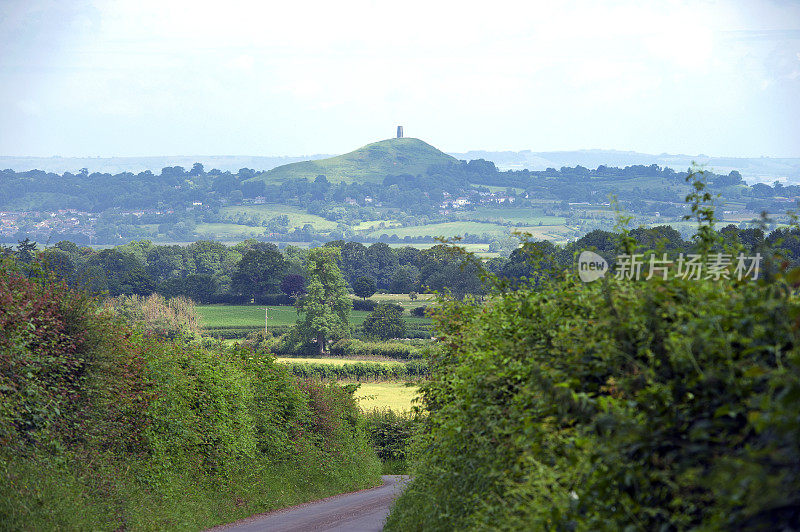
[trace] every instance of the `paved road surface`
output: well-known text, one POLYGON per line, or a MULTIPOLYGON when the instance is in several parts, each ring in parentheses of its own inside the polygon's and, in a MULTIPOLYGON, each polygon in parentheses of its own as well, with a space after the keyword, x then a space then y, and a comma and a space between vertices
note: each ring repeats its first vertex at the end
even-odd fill
POLYGON ((215 531, 252 532, 268 531, 273 532, 304 532, 308 531, 345 532, 364 532, 381 531, 392 503, 399 495, 410 477, 397 475, 382 475, 384 484, 379 487, 331 497, 313 502, 247 518, 234 523, 211 529, 215 531))

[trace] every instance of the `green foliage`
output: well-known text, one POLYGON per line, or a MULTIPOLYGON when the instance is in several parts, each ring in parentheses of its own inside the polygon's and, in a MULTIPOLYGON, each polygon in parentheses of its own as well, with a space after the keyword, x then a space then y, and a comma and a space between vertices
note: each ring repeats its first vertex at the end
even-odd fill
POLYGON ((366 426, 372 445, 382 462, 392 468, 392 472, 387 474, 402 474, 407 473, 407 462, 409 457, 410 445, 412 436, 421 422, 420 415, 409 412, 396 412, 388 408, 380 409, 376 408, 365 413, 366 426))
POLYGON ((398 503, 387 524, 389 530, 680 530, 793 529, 800 518, 800 430, 797 422, 800 393, 800 359, 798 327, 800 308, 792 290, 800 276, 795 270, 769 283, 674 280, 669 281, 581 283, 571 277, 534 289, 527 287, 494 296, 489 305, 443 301, 434 315, 443 349, 430 357, 431 380, 422 386, 424 408, 431 413, 414 447, 413 482, 398 503))
POLYGON ((373 295, 376 291, 376 287, 374 279, 370 277, 359 277, 353 285, 353 290, 355 295, 364 299, 365 299, 373 295))
MULTIPOLYGON (((312 381, 298 383, 286 367, 245 347, 170 341, 127 325, 115 314, 101 311, 92 299, 70 289, 34 268, 24 277, 12 263, 0 264, 0 476, 0 511, 3 529, 197 529, 337 491, 375 485, 380 467, 369 446, 351 389, 312 381)), ((173 308, 163 300, 143 307, 131 299, 116 302, 123 311, 141 312, 145 307, 165 312, 173 308)))
POLYGON ((199 337, 199 331, 198 318, 194 303, 185 297, 178 297, 167 299, 157 294, 152 294, 147 297, 132 295, 106 299, 103 303, 104 308, 114 313, 128 325, 142 327, 145 332, 166 339, 191 339, 199 337))
POLYGON ((417 380, 428 375, 428 367, 426 361, 412 361, 404 364, 386 364, 378 362, 358 362, 338 364, 299 362, 292 362, 287 364, 291 373, 299 377, 327 380, 381 381, 394 380, 417 380))
POLYGON ((684 200, 690 205, 692 214, 683 216, 685 220, 696 219, 698 226, 695 241, 701 254, 706 255, 722 240, 719 235, 714 229, 714 225, 717 220, 713 204, 715 197, 708 191, 706 173, 701 167, 694 165, 685 179, 693 188, 684 200))
POLYGON ((232 287, 234 291, 245 296, 254 297, 264 294, 270 294, 278 292, 282 280, 288 268, 287 262, 274 244, 260 244, 246 251, 237 265, 236 270, 232 277, 232 287))
POLYGON ((296 302, 298 311, 301 315, 296 326, 296 334, 306 342, 316 341, 317 350, 320 354, 324 352, 329 340, 348 336, 350 332, 349 317, 352 304, 347 289, 347 284, 337 264, 341 254, 339 248, 331 247, 324 247, 311 250, 306 259, 306 294, 296 302))
POLYGON ((403 360, 422 359, 427 357, 429 349, 423 343, 418 340, 412 340, 401 342, 386 342, 364 341, 353 339, 344 339, 334 343, 331 347, 331 355, 349 358, 355 358, 369 356, 380 357, 403 360))
POLYGON ((382 303, 377 306, 365 320, 363 325, 364 331, 367 336, 385 340, 393 338, 402 338, 406 336, 406 329, 405 322, 402 317, 402 307, 387 303, 382 303))

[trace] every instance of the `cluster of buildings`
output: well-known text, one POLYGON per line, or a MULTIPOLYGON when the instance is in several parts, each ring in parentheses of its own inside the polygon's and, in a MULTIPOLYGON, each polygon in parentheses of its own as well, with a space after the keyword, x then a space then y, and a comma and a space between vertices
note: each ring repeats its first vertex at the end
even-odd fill
POLYGON ((440 205, 440 214, 447 214, 455 210, 460 210, 472 205, 507 204, 513 204, 517 197, 506 194, 507 193, 479 191, 475 191, 470 193, 466 196, 453 197, 450 193, 444 192, 444 200, 440 205))

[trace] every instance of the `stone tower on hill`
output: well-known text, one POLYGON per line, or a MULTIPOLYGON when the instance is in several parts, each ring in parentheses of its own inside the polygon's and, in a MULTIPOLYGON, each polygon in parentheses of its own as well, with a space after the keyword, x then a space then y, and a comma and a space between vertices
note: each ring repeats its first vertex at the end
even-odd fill
POLYGON ((404 126, 401 125, 397 126, 397 138, 403 138, 403 127, 404 126))

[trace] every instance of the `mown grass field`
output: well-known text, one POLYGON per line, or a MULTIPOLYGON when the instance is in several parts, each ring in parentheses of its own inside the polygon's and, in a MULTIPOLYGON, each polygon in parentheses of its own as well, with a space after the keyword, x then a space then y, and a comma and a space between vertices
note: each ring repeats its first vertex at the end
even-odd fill
POLYGON ((368 234, 369 237, 377 238, 384 234, 389 235, 397 235, 400 239, 406 236, 415 237, 423 236, 444 237, 463 236, 465 233, 478 234, 504 235, 509 233, 510 229, 502 225, 491 223, 457 221, 423 225, 394 228, 379 229, 368 234))
POLYGON ((418 386, 408 386, 403 382, 377 382, 375 383, 362 383, 354 395, 358 401, 360 407, 365 410, 371 410, 375 408, 389 408, 397 412, 404 411, 408 411, 415 405, 411 402, 418 396, 418 386))
POLYGON ((233 240, 240 241, 247 238, 258 236, 264 234, 265 228, 259 227, 254 227, 230 223, 201 223, 196 226, 195 232, 199 235, 204 238, 215 240, 233 240))
MULTIPOLYGON (((200 317, 201 325, 205 327, 226 327, 263 326, 265 322, 265 307, 250 305, 198 305, 196 309, 200 317)), ((295 308, 288 306, 268 306, 269 325, 293 325, 297 319, 297 312, 295 308)))
MULTIPOLYGON (((265 307, 253 305, 200 305, 196 307, 202 327, 263 327, 265 322, 265 307)), ((269 326, 283 326, 292 325, 296 322, 298 317, 296 309, 290 306, 268 306, 269 326)), ((362 325, 365 319, 369 315, 369 311, 351 311, 351 323, 356 326, 362 325)), ((430 323, 430 319, 411 316, 406 314, 403 317, 408 325, 426 325, 430 323)), ((410 308, 422 305, 426 302, 414 303, 410 308)), ((403 295, 398 295, 398 302, 402 301, 403 295)))
POLYGON ((411 300, 408 294, 375 294, 368 299, 370 299, 382 303, 390 303, 397 304, 403 307, 405 311, 421 306, 431 305, 434 299, 434 294, 418 294, 417 299, 415 300, 411 300))
POLYGON ((541 209, 522 207, 478 207, 473 211, 469 211, 458 215, 466 219, 494 221, 504 221, 510 223, 524 223, 527 225, 537 225, 540 223, 545 226, 561 225, 564 224, 565 218, 558 216, 547 216, 542 214, 541 209))

